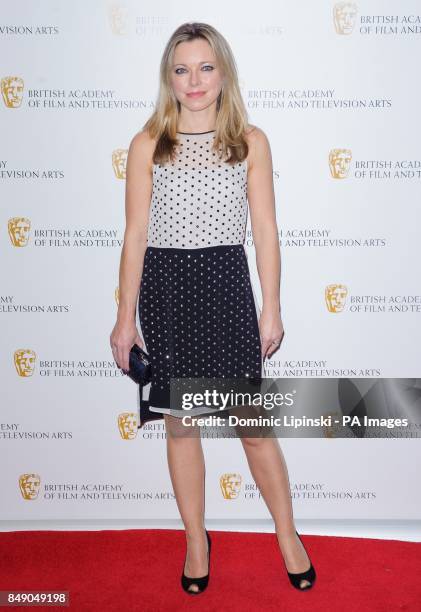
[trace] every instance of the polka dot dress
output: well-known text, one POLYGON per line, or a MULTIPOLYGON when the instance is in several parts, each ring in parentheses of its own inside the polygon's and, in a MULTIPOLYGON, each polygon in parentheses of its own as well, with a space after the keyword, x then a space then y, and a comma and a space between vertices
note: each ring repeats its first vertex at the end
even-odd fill
MULTIPOLYGON (((152 364, 152 380, 149 393, 149 407, 151 411, 183 416, 186 412, 170 409, 170 378, 241 378, 262 376, 262 360, 257 307, 252 287, 244 244, 247 215, 247 161, 232 166, 220 160, 212 149, 215 131, 197 134, 178 133, 177 159, 173 162, 154 166, 152 195, 148 229, 148 242, 145 254, 138 304, 141 330, 152 364)), ((197 408, 193 412, 202 414, 211 410, 197 408)))

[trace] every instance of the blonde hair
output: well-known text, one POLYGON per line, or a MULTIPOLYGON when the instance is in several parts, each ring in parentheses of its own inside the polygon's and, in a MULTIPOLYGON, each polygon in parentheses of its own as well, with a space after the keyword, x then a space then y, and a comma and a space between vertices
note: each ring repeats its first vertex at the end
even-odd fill
POLYGON ((213 27, 205 23, 195 22, 189 22, 183 24, 176 29, 170 38, 164 50, 160 65, 160 77, 159 90, 155 110, 143 127, 152 138, 156 138, 157 142, 153 156, 153 163, 162 164, 174 158, 175 147, 178 143, 177 136, 177 131, 180 108, 180 104, 175 96, 171 86, 170 77, 175 48, 180 42, 189 41, 199 38, 205 39, 211 47, 215 55, 217 64, 224 76, 224 83, 217 99, 217 113, 214 149, 220 152, 225 157, 225 161, 232 164, 243 161, 248 156, 248 147, 245 137, 245 131, 248 127, 247 111, 243 101, 239 85, 236 63, 230 47, 225 38, 213 27))

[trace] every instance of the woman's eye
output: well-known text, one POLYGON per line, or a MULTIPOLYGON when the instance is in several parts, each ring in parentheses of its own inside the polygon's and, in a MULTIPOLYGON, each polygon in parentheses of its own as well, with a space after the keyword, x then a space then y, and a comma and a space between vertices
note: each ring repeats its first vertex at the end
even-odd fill
MULTIPOLYGON (((180 74, 183 73, 178 71, 183 71, 186 69, 182 68, 179 68, 175 69, 175 71, 176 74, 180 74)), ((214 67, 210 65, 206 65, 201 67, 207 69, 208 67, 211 71, 215 68, 214 67)))

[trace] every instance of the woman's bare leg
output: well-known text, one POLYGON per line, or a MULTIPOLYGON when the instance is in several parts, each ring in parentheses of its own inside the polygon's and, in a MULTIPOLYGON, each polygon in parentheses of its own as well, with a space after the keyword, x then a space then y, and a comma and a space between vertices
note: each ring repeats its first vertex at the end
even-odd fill
MULTIPOLYGON (((277 438, 241 437, 240 438, 244 448, 251 473, 263 497, 274 520, 278 542, 288 571, 295 573, 303 572, 309 568, 310 561, 304 547, 296 535, 290 493, 290 485, 286 463, 277 438)), ((301 589, 310 583, 303 579, 300 584, 301 589)))
MULTIPOLYGON (((188 427, 188 432, 181 422, 180 418, 164 414, 167 436, 167 456, 170 475, 179 511, 185 528, 187 545, 187 555, 185 567, 185 575, 189 577, 200 577, 208 573, 207 552, 207 541, 204 523, 205 501, 205 468, 203 451, 198 426, 188 427), (191 435, 194 431, 198 434, 187 438, 187 434, 191 435)), ((198 585, 192 584, 190 590, 199 591, 198 585)))

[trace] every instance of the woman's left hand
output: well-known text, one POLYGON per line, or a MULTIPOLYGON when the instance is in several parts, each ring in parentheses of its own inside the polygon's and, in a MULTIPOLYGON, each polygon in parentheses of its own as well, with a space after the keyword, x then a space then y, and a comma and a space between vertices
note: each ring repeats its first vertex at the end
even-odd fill
POLYGON ((266 309, 264 307, 259 320, 259 327, 263 359, 272 355, 279 347, 284 335, 284 330, 279 311, 274 309, 266 309))

